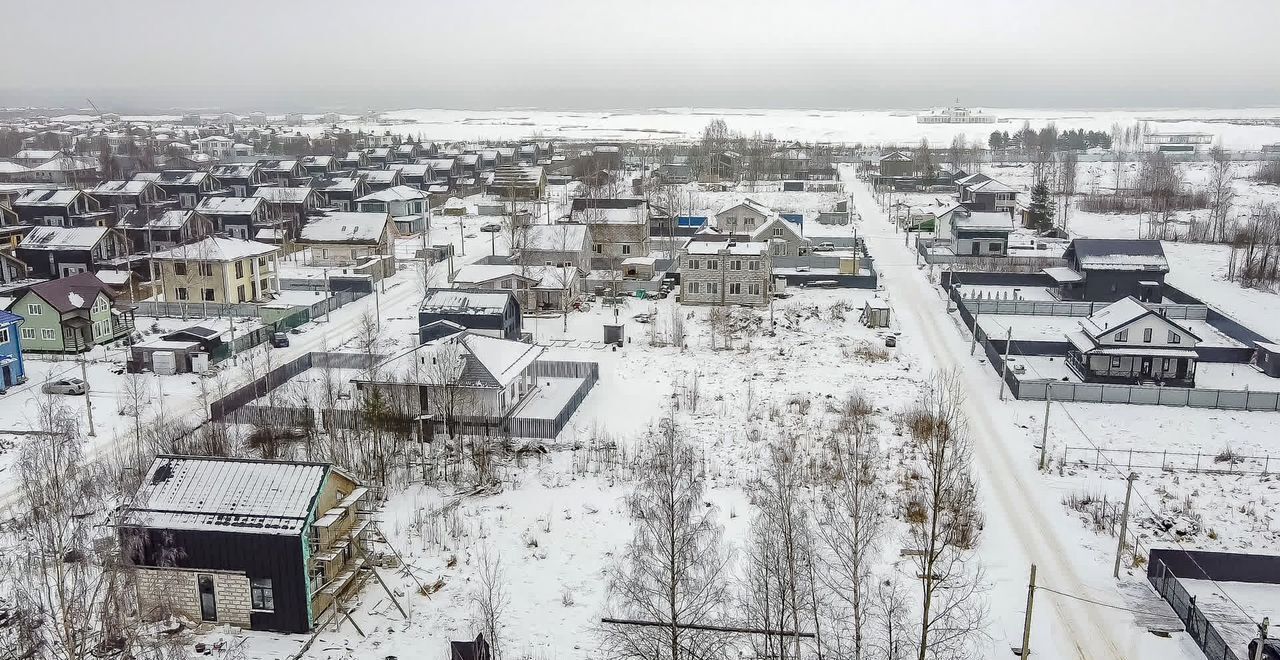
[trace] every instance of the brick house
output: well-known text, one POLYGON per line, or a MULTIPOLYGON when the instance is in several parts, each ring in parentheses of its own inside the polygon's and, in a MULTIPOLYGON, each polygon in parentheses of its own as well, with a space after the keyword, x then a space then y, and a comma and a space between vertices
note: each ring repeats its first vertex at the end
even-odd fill
POLYGON ((702 240, 695 236, 679 252, 678 261, 681 283, 679 301, 688 304, 741 305, 764 305, 769 301, 772 260, 768 243, 749 241, 702 240))

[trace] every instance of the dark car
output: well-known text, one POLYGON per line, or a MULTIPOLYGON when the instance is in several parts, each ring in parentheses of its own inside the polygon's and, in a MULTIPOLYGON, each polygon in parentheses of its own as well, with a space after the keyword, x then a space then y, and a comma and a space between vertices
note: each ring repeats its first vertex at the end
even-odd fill
POLYGON ((288 335, 283 332, 273 332, 270 339, 271 346, 277 348, 281 348, 290 346, 290 341, 288 335))
POLYGON ((493 233, 501 231, 501 225, 496 223, 489 223, 484 225, 480 228, 480 232, 493 233))

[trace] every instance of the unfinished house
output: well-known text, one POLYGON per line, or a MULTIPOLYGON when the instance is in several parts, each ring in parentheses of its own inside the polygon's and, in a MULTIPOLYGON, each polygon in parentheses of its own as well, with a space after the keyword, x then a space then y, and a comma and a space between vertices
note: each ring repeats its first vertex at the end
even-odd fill
POLYGON ((121 512, 117 526, 126 558, 136 571, 137 600, 143 616, 154 619, 176 614, 192 621, 290 633, 310 632, 334 615, 335 604, 358 591, 373 569, 367 563, 367 540, 371 530, 369 490, 332 464, 204 457, 160 455, 155 459, 133 499, 121 512))

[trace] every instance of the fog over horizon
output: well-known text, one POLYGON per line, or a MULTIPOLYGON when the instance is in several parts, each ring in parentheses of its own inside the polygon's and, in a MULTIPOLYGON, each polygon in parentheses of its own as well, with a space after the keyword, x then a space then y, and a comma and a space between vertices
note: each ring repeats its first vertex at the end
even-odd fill
POLYGON ((785 3, 718 0, 632 4, 571 0, 535 4, 500 0, 461 6, 406 0, 362 4, 329 0, 263 3, 229 0, 213 6, 142 0, 121 3, 59 0, 7 7, 8 38, 0 43, 0 106, 85 107, 88 98, 105 111, 136 113, 183 109, 280 112, 411 108, 597 110, 673 107, 859 109, 909 109, 942 106, 956 100, 973 107, 1081 109, 1280 107, 1280 42, 1271 33, 1280 22, 1280 1, 1244 0, 1212 4, 1191 0, 1113 2, 1098 0, 976 0, 963 4, 928 0, 813 1, 785 3))

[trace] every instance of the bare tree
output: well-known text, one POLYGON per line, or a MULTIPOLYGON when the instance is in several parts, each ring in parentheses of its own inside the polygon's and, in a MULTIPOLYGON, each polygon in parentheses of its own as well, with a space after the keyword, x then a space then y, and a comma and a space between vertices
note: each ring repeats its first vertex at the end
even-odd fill
POLYGON ((829 452, 834 473, 830 489, 818 504, 816 528, 823 544, 820 578, 836 602, 834 615, 837 620, 823 639, 834 655, 858 660, 864 657, 872 603, 875 597, 872 588, 872 567, 876 560, 884 530, 885 510, 884 493, 876 472, 876 448, 871 436, 874 409, 864 396, 854 392, 843 403, 829 452))
POLYGON ((697 472, 692 448, 680 437, 672 419, 666 419, 656 438, 652 438, 636 475, 638 483, 628 502, 635 530, 633 539, 609 573, 610 602, 620 616, 657 622, 663 626, 611 626, 601 631, 603 644, 613 657, 640 660, 712 659, 721 656, 726 644, 722 636, 712 632, 681 627, 692 624, 715 624, 722 618, 727 601, 727 576, 730 557, 721 547, 721 529, 715 520, 715 511, 703 501, 703 477, 697 472))
POLYGON ((1228 229, 1228 216, 1231 210, 1235 195, 1234 185, 1235 179, 1235 171, 1230 154, 1219 145, 1213 148, 1211 152, 1212 164, 1208 189, 1210 209, 1210 217, 1207 234, 1203 240, 1221 243, 1227 241, 1228 229))
POLYGON ((1060 225, 1064 231, 1067 229, 1072 198, 1076 193, 1078 169, 1078 152, 1073 149, 1068 149, 1061 153, 1059 158, 1060 190, 1062 201, 1062 208, 1059 215, 1060 225))
POLYGON ((501 628, 511 600, 506 587, 507 579, 500 553, 486 545, 482 545, 477 556, 477 574, 475 584, 470 598, 477 624, 487 640, 493 660, 502 660, 502 643, 501 628))
POLYGON ((905 420, 921 458, 916 469, 920 478, 912 478, 906 513, 908 525, 907 541, 921 586, 918 660, 934 657, 963 657, 968 648, 983 632, 985 612, 980 597, 982 586, 981 572, 972 559, 982 523, 977 503, 977 489, 971 475, 972 446, 961 407, 964 395, 958 373, 936 374, 917 406, 908 412, 905 420))

